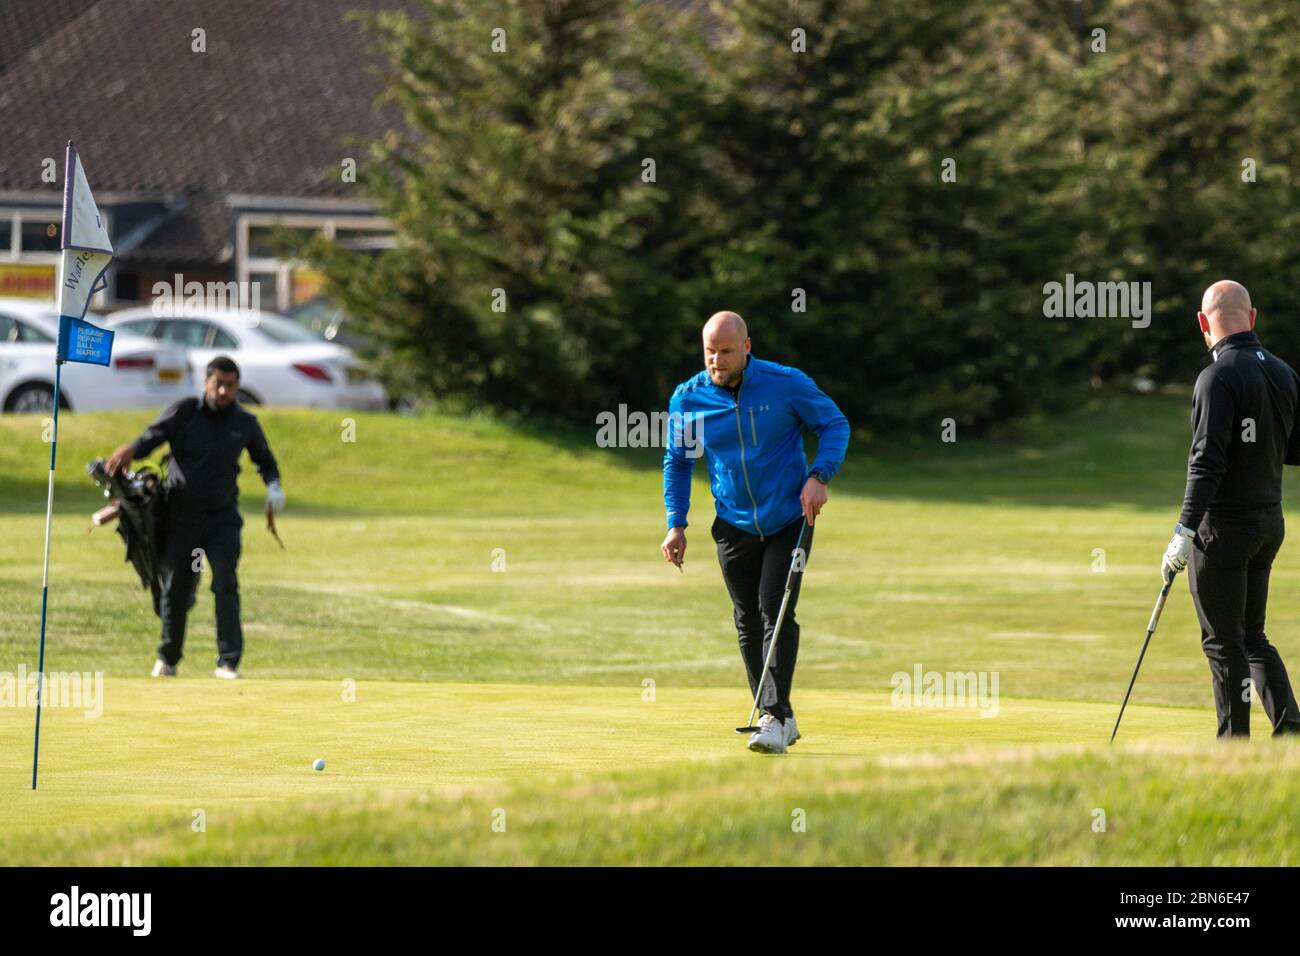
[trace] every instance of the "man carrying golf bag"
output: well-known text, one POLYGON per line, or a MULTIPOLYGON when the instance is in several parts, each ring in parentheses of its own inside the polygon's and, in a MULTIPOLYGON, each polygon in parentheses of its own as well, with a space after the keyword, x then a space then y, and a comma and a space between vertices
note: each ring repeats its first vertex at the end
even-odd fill
POLYGON ((168 408, 134 441, 115 450, 105 468, 112 476, 168 441, 172 457, 166 480, 166 519, 159 565, 161 636, 153 677, 174 676, 182 654, 187 616, 196 588, 201 550, 211 568, 217 633, 218 663, 214 676, 229 679, 237 678, 243 643, 236 569, 241 549, 240 532, 243 522, 238 506, 239 457, 246 448, 267 487, 268 509, 280 512, 285 502, 277 465, 258 420, 237 403, 240 374, 235 361, 220 355, 208 363, 203 396, 181 400, 168 408))
POLYGON ((1162 575, 1171 576, 1188 567, 1191 592, 1202 631, 1203 650, 1209 662, 1220 738, 1249 736, 1251 680, 1276 735, 1300 732, 1300 714, 1282 658, 1264 632, 1270 570, 1284 537, 1281 491, 1283 464, 1300 465, 1300 429, 1296 425, 1300 378, 1286 363, 1264 349, 1254 331, 1256 316, 1246 288, 1226 279, 1206 290, 1198 318, 1212 360, 1195 384, 1192 422, 1193 434, 1183 509, 1162 563, 1162 575))
POLYGON ((794 611, 803 570, 810 548, 814 521, 828 498, 826 487, 841 465, 849 441, 850 426, 836 405, 802 371, 752 357, 746 325, 737 313, 724 311, 711 316, 703 331, 705 370, 676 387, 669 405, 669 437, 664 458, 664 491, 668 531, 660 549, 666 560, 681 568, 685 551, 692 468, 701 452, 706 459, 717 512, 712 531, 721 568, 733 606, 741 653, 755 703, 763 715, 748 742, 750 750, 781 754, 800 737, 789 700, 800 638, 794 611), (802 444, 805 428, 818 436, 817 456, 809 469, 802 444))

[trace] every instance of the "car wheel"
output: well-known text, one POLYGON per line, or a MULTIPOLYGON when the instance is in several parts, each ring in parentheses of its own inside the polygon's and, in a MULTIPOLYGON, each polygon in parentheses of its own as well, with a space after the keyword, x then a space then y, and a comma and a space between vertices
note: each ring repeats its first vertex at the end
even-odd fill
POLYGON ((260 401, 252 394, 240 388, 237 395, 237 399, 240 404, 247 405, 261 405, 260 401))
MULTIPOLYGON (((46 383, 27 383, 14 390, 5 402, 5 411, 17 413, 36 413, 53 411, 54 388, 46 383)), ((69 410, 69 404, 65 395, 60 395, 59 406, 61 410, 69 410)))

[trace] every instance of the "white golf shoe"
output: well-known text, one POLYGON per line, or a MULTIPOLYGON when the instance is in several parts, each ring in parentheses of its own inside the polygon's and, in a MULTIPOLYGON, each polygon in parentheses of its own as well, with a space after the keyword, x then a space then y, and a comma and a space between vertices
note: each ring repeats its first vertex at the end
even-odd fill
POLYGON ((220 679, 226 679, 231 680, 240 678, 238 671, 228 665, 223 664, 217 667, 213 672, 213 676, 220 679))
POLYGON ((747 745, 750 750, 763 753, 776 754, 784 753, 788 750, 787 733, 782 723, 769 714, 763 714, 759 720, 759 731, 751 736, 747 745))
POLYGON ((174 665, 170 665, 160 659, 155 661, 151 674, 152 677, 173 677, 177 676, 177 667, 174 665))
POLYGON ((786 741, 787 747, 794 745, 801 737, 796 724, 795 718, 792 714, 783 723, 786 734, 786 741))

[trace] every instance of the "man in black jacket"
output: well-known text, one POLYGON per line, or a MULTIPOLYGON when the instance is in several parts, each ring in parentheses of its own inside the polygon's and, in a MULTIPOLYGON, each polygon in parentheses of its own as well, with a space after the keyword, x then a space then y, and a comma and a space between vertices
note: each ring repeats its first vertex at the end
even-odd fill
POLYGON ((1284 537, 1281 491, 1283 464, 1300 465, 1300 429, 1296 425, 1300 380, 1290 366, 1264 349, 1254 331, 1256 315, 1245 287, 1226 279, 1205 291, 1198 319, 1213 360, 1196 381, 1192 417, 1193 435, 1183 509, 1161 568, 1167 578, 1189 566, 1190 589, 1201 626, 1203 649, 1210 665, 1220 738, 1249 736, 1251 681, 1276 735, 1300 732, 1300 714, 1282 658, 1264 632, 1270 570, 1284 537))
POLYGON ((168 408, 134 441, 118 448, 105 465, 111 475, 149 454, 164 442, 170 443, 172 458, 165 484, 167 491, 166 521, 160 565, 160 612, 162 635, 153 677, 174 676, 182 655, 187 614, 193 600, 202 554, 211 568, 217 633, 218 664, 214 677, 237 679, 243 643, 236 569, 241 550, 237 479, 240 455, 246 448, 267 487, 267 507, 278 513, 285 501, 277 465, 258 420, 237 403, 240 374, 235 361, 220 355, 207 365, 203 396, 181 400, 168 408))

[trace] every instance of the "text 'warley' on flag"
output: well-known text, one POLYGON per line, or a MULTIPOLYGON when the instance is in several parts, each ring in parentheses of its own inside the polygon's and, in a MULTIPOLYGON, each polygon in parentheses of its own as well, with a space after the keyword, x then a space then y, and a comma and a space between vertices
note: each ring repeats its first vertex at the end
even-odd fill
POLYGON ((98 209, 76 150, 70 141, 66 153, 60 281, 58 290, 59 330, 56 360, 106 365, 110 364, 113 333, 85 321, 84 316, 93 295, 105 286, 103 277, 113 257, 113 249, 102 217, 98 209))

